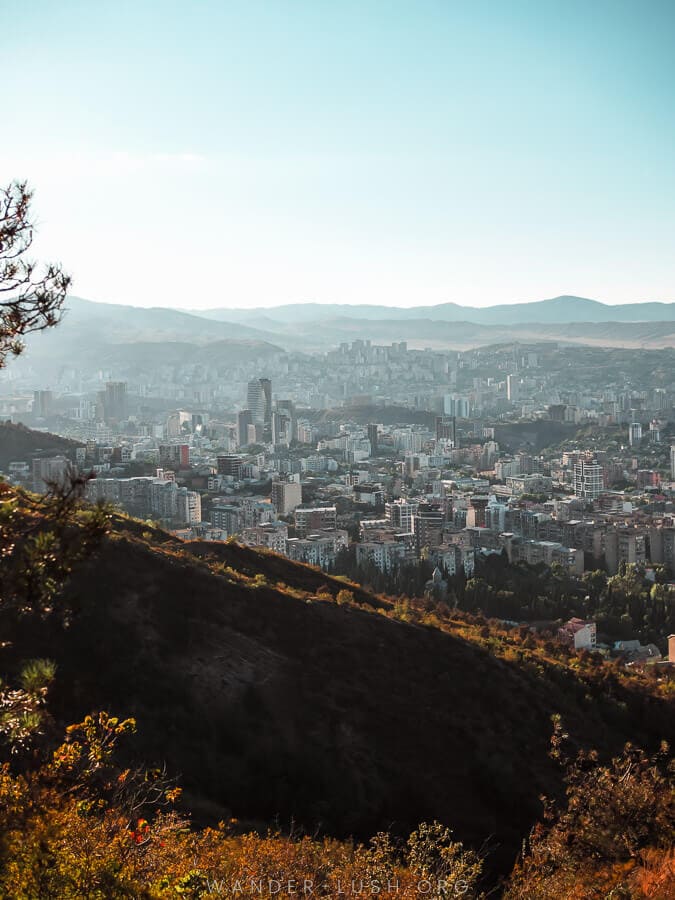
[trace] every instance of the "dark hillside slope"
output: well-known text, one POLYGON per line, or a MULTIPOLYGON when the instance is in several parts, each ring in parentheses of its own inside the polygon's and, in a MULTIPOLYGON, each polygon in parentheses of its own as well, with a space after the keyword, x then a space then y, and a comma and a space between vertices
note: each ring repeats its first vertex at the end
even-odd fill
POLYGON ((10 462, 17 461, 28 461, 41 450, 48 454, 61 454, 70 455, 81 444, 75 441, 52 434, 31 429, 19 424, 7 422, 0 422, 0 469, 6 469, 10 462))
MULTIPOLYGON (((179 775, 194 809, 256 821, 296 822, 336 834, 367 835, 382 827, 405 828, 436 817, 451 825, 462 840, 481 842, 490 835, 501 845, 501 863, 507 867, 540 810, 539 793, 559 790, 558 776, 547 755, 552 713, 561 712, 569 730, 582 741, 606 751, 616 749, 629 737, 636 742, 658 739, 667 727, 667 712, 623 697, 591 696, 587 685, 569 669, 555 671, 527 662, 506 662, 472 642, 431 627, 408 624, 367 609, 316 598, 349 587, 310 568, 232 545, 159 543, 136 523, 107 539, 99 555, 76 574, 68 591, 76 609, 70 628, 32 622, 14 636, 13 659, 42 656, 54 659, 59 669, 52 702, 57 716, 71 722, 97 707, 138 718, 139 732, 134 751, 147 761, 163 761, 179 775)), ((369 596, 357 590, 354 599, 367 602, 369 596)))

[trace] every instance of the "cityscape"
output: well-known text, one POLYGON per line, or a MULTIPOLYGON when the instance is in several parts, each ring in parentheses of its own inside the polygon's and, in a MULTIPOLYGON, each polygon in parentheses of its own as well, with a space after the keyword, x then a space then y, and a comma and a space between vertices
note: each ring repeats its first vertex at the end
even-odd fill
MULTIPOLYGON (((85 496, 159 525, 184 540, 235 541, 394 591, 405 575, 419 596, 429 592, 458 603, 453 581, 470 580, 489 556, 500 555, 510 563, 555 568, 583 583, 584 574, 600 570, 611 577, 634 566, 653 584, 675 587, 675 380, 675 351, 609 349, 549 342, 500 344, 464 351, 416 350, 403 341, 384 346, 360 339, 312 354, 257 347, 237 347, 237 360, 228 360, 227 348, 205 344, 205 362, 184 364, 167 356, 129 365, 120 346, 121 363, 100 369, 62 365, 54 384, 44 385, 29 365, 1 383, 0 407, 8 421, 64 438, 62 451, 34 450, 29 458, 3 459, 4 474, 11 482, 40 492, 74 471, 90 475, 85 496)), ((637 623, 612 623, 593 645, 613 657, 616 651, 631 664, 668 659, 667 636, 637 623)))

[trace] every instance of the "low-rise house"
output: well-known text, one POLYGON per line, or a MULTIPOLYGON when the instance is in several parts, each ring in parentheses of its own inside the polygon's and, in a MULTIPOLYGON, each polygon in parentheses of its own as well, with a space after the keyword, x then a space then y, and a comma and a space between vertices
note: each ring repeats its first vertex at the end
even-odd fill
POLYGON ((577 650, 585 649, 591 651, 595 650, 597 639, 597 630, 595 622, 587 621, 575 617, 566 622, 558 631, 558 638, 561 642, 570 646, 577 650))

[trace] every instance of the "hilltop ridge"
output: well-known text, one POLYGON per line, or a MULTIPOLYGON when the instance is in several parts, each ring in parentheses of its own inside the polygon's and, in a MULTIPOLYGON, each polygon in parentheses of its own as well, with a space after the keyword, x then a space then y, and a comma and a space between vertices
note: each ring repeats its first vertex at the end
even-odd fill
POLYGON ((501 304, 475 307, 450 302, 433 305, 417 305, 409 307, 399 307, 387 305, 303 302, 269 307, 257 307, 249 309, 226 307, 189 310, 193 314, 245 324, 254 319, 265 321, 265 327, 273 327, 274 322, 318 321, 339 318, 367 320, 398 320, 431 319, 436 321, 459 322, 488 325, 537 323, 546 324, 565 324, 573 322, 647 322, 675 320, 675 302, 643 302, 623 304, 606 304, 596 300, 570 295, 563 295, 539 301, 501 304))

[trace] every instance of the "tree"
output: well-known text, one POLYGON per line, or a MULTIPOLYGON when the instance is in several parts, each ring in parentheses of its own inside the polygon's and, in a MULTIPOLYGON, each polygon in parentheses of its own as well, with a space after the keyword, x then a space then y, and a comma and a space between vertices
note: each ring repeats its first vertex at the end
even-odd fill
POLYGON ((23 337, 31 333, 57 325, 62 315, 62 308, 71 280, 56 263, 40 266, 26 255, 33 243, 34 225, 31 215, 32 192, 25 182, 16 181, 0 191, 0 369, 4 366, 8 355, 19 355, 23 348, 23 337))
POLYGON ((505 895, 510 900, 565 900, 572 897, 587 898, 672 897, 672 849, 675 836, 675 809, 673 802, 675 767, 668 745, 663 743, 659 751, 651 756, 628 743, 621 754, 602 764, 596 751, 579 751, 575 759, 568 756, 569 735, 564 732, 559 716, 555 716, 550 756, 565 770, 566 805, 544 799, 545 821, 536 825, 524 847, 523 856, 515 868, 505 895))
MULTIPOLYGON (((85 556, 106 530, 104 509, 81 513, 80 504, 87 478, 71 474, 63 484, 52 484, 45 498, 37 498, 0 484, 0 543, 2 547, 2 568, 0 572, 0 612, 50 612, 53 600, 75 561, 85 556)), ((23 348, 22 339, 25 335, 58 325, 70 279, 58 265, 51 264, 41 267, 25 256, 33 243, 34 229, 30 207, 33 196, 26 183, 16 181, 0 191, 0 369, 4 366, 8 356, 19 354, 23 348)))

